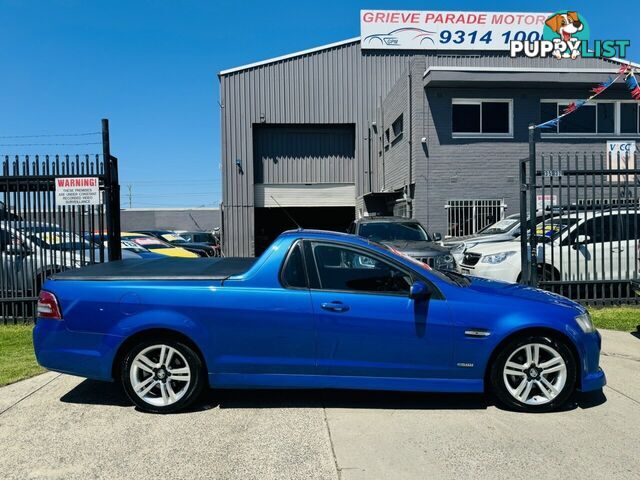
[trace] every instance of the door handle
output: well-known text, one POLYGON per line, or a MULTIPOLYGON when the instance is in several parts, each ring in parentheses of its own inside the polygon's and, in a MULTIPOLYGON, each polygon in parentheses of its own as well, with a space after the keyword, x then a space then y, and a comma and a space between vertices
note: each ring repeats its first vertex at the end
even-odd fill
POLYGON ((336 302, 332 302, 322 303, 321 306, 322 309, 335 312, 345 312, 349 310, 349 307, 341 302, 335 301, 336 302))

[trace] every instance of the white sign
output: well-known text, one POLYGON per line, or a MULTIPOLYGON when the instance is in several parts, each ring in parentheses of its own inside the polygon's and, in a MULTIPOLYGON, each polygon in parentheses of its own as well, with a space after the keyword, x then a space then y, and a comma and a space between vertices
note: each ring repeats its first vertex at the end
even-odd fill
POLYGON ((495 12, 424 11, 361 10, 361 49, 372 49, 477 50, 509 50, 511 41, 534 41, 541 40, 544 26, 549 13, 495 12))
POLYGON ((544 194, 546 195, 536 195, 536 210, 540 210, 550 208, 558 203, 557 195, 544 194))
MULTIPOLYGON (((609 168, 613 170, 626 169, 635 169, 635 163, 636 141, 607 141, 607 155, 609 168)), ((618 182, 635 182, 635 175, 608 175, 608 181, 613 183, 618 182)))
POLYGON ((619 154, 621 158, 625 158, 628 156, 633 156, 636 150, 636 141, 607 141, 607 152, 612 158, 616 158, 619 154))
POLYGON ((101 201, 99 185, 99 179, 96 177, 64 177, 55 179, 56 205, 61 206, 100 205, 101 201))

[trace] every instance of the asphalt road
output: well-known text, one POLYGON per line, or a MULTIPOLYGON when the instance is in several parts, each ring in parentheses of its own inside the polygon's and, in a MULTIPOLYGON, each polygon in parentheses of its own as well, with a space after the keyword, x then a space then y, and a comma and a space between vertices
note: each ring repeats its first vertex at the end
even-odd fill
POLYGON ((640 339, 626 333, 604 332, 602 365, 610 383, 601 394, 581 395, 573 407, 559 413, 536 415, 513 413, 494 406, 489 399, 478 395, 447 395, 336 391, 232 391, 212 392, 191 412, 167 416, 150 415, 136 411, 114 385, 50 373, 0 389, 0 476, 5 479, 53 478, 218 479, 445 479, 488 478, 496 479, 593 478, 640 479, 640 339))

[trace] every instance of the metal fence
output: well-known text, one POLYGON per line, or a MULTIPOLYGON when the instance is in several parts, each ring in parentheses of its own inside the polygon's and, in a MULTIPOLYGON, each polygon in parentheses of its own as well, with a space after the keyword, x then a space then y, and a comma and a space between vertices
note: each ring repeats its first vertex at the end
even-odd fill
POLYGON ((528 221, 529 235, 522 235, 522 282, 561 294, 586 304, 617 304, 640 303, 636 291, 636 283, 639 279, 640 205, 639 195, 640 171, 637 167, 638 156, 634 153, 580 152, 536 155, 534 146, 530 158, 521 162, 521 220, 528 221))
POLYGON ((466 199, 462 200, 449 200, 445 206, 448 218, 447 237, 457 237, 471 235, 503 218, 506 207, 503 199, 495 199, 469 200, 466 199))
POLYGON ((81 267, 90 264, 120 258, 119 195, 117 168, 117 160, 108 153, 108 123, 102 154, 65 156, 5 156, 0 159, 0 324, 30 321, 34 317, 37 298, 40 288, 47 277, 63 270, 81 267), (98 204, 58 205, 56 198, 56 182, 71 178, 90 179, 98 184, 100 200, 98 204))

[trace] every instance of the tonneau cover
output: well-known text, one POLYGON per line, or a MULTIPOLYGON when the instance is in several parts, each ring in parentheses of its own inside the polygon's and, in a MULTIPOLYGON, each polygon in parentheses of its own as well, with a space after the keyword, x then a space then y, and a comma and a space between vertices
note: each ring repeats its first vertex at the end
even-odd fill
POLYGON ((128 280, 224 280, 234 275, 238 275, 247 271, 255 263, 255 258, 202 258, 196 259, 167 257, 158 259, 130 259, 97 264, 78 269, 69 270, 55 274, 51 278, 55 280, 101 280, 105 281, 128 280))

